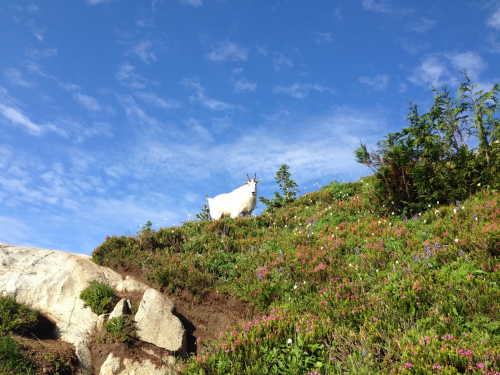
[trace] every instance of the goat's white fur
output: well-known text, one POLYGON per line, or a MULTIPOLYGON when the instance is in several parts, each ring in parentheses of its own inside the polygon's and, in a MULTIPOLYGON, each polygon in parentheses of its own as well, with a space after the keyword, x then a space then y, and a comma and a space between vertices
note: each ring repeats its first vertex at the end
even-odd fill
POLYGON ((238 217, 242 214, 249 217, 256 206, 257 188, 257 184, 260 180, 255 180, 256 174, 252 180, 247 174, 248 181, 244 182, 245 185, 232 191, 231 193, 221 194, 213 198, 208 198, 208 202, 211 216, 214 220, 218 220, 223 217, 229 217, 234 218, 238 217))

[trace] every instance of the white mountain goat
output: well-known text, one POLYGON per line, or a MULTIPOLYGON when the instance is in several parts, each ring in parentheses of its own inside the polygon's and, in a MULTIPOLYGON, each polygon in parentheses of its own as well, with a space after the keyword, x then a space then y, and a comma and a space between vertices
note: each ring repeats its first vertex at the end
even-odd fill
POLYGON ((208 198, 208 202, 211 216, 214 220, 218 220, 223 217, 229 217, 234 218, 238 217, 242 214, 249 217, 256 206, 257 188, 257 184, 260 180, 255 180, 256 174, 252 180, 247 173, 248 182, 244 182, 245 185, 232 191, 231 193, 225 194, 221 194, 213 198, 208 198))

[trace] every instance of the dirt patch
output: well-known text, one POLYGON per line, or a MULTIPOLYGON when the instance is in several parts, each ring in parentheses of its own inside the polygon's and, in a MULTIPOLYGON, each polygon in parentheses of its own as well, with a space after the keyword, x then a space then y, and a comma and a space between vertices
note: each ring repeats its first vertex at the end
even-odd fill
POLYGON ((41 314, 37 326, 29 332, 25 332, 23 335, 11 334, 9 336, 20 344, 20 350, 24 358, 29 359, 34 363, 34 373, 39 374, 45 374, 49 375, 54 374, 67 375, 76 373, 78 363, 78 359, 75 353, 75 346, 56 338, 55 334, 57 325, 41 314))
MULTIPOLYGON (((196 349, 195 342, 197 337, 204 339, 215 339, 220 337, 221 332, 225 332, 231 327, 239 324, 252 318, 256 315, 261 315, 260 312, 255 310, 247 303, 232 297, 228 298, 221 295, 215 292, 211 292, 201 297, 196 297, 190 292, 185 290, 178 295, 173 295, 167 294, 169 298, 173 301, 176 308, 176 315, 182 322, 187 332, 188 348, 188 353, 196 353, 196 349)), ((144 271, 140 269, 131 267, 124 267, 120 265, 115 269, 124 279, 127 275, 153 288, 158 289, 158 285, 145 277, 144 271)))
MULTIPOLYGON (((98 375, 103 364, 111 352, 116 357, 129 359, 133 361, 141 362, 148 359, 159 368, 163 364, 162 359, 165 354, 165 350, 154 345, 138 340, 131 343, 116 342, 114 343, 102 343, 96 340, 92 339, 90 348, 92 355, 93 361, 94 375, 98 375)), ((119 372, 125 368, 122 361, 119 372)))

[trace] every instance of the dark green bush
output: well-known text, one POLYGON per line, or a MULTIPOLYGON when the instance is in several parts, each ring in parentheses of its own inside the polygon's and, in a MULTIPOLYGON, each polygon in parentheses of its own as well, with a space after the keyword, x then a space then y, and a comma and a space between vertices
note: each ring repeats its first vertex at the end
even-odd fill
POLYGON ((372 169, 375 173, 366 203, 368 209, 385 214, 395 212, 409 216, 440 204, 446 204, 461 201, 483 187, 499 189, 500 156, 499 131, 500 127, 498 93, 500 86, 496 85, 488 92, 474 90, 477 86, 472 84, 464 72, 466 80, 459 88, 457 98, 450 96, 450 92, 445 87, 441 92, 434 88, 435 102, 429 111, 421 116, 417 110, 417 106, 410 103, 410 111, 407 119, 411 124, 400 132, 388 134, 385 140, 378 142, 376 151, 369 152, 363 143, 355 151, 356 160, 372 169))
POLYGON ((79 297, 85 302, 85 306, 89 306, 93 312, 99 315, 102 314, 111 312, 115 305, 118 301, 118 297, 115 296, 112 288, 107 283, 97 280, 92 280, 87 288, 86 288, 81 292, 79 297))

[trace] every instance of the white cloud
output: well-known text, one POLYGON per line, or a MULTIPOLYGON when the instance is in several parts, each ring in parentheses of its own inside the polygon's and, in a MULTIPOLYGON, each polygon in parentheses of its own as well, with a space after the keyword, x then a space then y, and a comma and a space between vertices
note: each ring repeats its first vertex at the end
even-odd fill
POLYGON ((409 79, 413 84, 421 86, 431 86, 438 87, 454 81, 447 68, 446 63, 440 55, 430 55, 424 57, 419 67, 415 68, 409 79))
POLYGON ((111 0, 85 0, 88 4, 92 5, 96 5, 102 3, 108 2, 111 0))
POLYGON ((27 56, 33 59, 41 59, 46 58, 57 55, 58 52, 56 48, 49 48, 41 50, 32 48, 27 48, 26 53, 27 56))
POLYGON ((211 118, 212 124, 212 130, 216 133, 222 133, 226 130, 232 127, 232 120, 227 116, 225 116, 221 118, 211 118))
POLYGON ((203 1, 201 0, 180 0, 182 4, 188 5, 192 6, 196 8, 202 5, 203 3, 203 1))
POLYGON ((9 120, 15 125, 18 125, 26 129, 30 135, 40 135, 45 132, 43 126, 33 123, 28 117, 23 114, 17 109, 0 104, 0 113, 5 118, 9 120))
POLYGON ((212 48, 212 52, 206 55, 209 60, 214 61, 222 61, 229 60, 236 61, 240 60, 243 61, 247 60, 248 56, 248 50, 245 48, 239 46, 238 44, 230 42, 226 40, 217 44, 212 48))
POLYGON ((425 18, 421 18, 413 23, 411 26, 412 30, 418 33, 424 33, 428 31, 433 28, 436 24, 436 21, 434 20, 429 19, 425 18))
POLYGON ((72 97, 88 110, 91 112, 105 112, 109 114, 115 113, 114 112, 114 110, 109 106, 107 106, 100 104, 98 99, 87 95, 75 92, 72 97))
POLYGON ((202 125, 199 121, 193 118, 188 118, 188 119, 184 121, 184 124, 190 128, 197 136, 201 138, 205 141, 213 141, 212 134, 204 127, 202 125))
POLYGON ((4 73, 5 77, 13 84, 23 87, 28 88, 33 86, 28 82, 22 78, 22 75, 20 71, 14 68, 5 68, 4 73))
POLYGON ((326 92, 335 93, 335 90, 327 87, 315 84, 300 84, 296 83, 288 87, 277 86, 272 89, 276 93, 284 93, 290 95, 295 98, 302 99, 309 95, 310 91, 314 90, 320 92, 326 92))
POLYGON ((257 83, 248 81, 243 79, 234 82, 234 91, 237 92, 244 92, 255 91, 257 87, 257 83))
POLYGON ((331 32, 322 33, 316 32, 318 33, 313 33, 313 37, 314 41, 318 44, 322 44, 329 43, 333 42, 333 36, 332 38, 333 33, 331 32))
POLYGON ((486 68, 487 64, 478 53, 470 51, 462 53, 449 53, 444 55, 449 59, 453 68, 458 71, 466 71, 469 76, 470 77, 477 80, 479 77, 482 71, 486 68))
POLYGON ((133 124, 147 125, 152 128, 155 129, 159 128, 161 124, 155 117, 150 116, 141 108, 137 104, 131 96, 119 96, 118 100, 125 110, 126 115, 129 121, 133 124))
POLYGON ((372 0, 363 0, 362 3, 363 8, 370 11, 377 12, 390 12, 391 10, 390 3, 389 5, 389 0, 378 0, 380 1, 372 0))
POLYGON ((119 81, 121 83, 126 86, 130 87, 134 89, 144 89, 146 86, 146 80, 139 75, 135 71, 135 67, 128 63, 128 61, 125 61, 120 64, 119 69, 115 76, 119 81))
POLYGON ((147 92, 136 92, 135 95, 144 102, 149 105, 165 109, 176 109, 182 106, 180 102, 174 99, 165 99, 153 93, 147 92))
POLYGON ((149 51, 149 50, 152 46, 152 42, 150 41, 144 41, 137 44, 130 49, 129 53, 131 53, 137 56, 143 61, 147 64, 150 65, 150 61, 157 61, 157 59, 154 53, 149 51))
POLYGON ((274 66, 276 71, 281 71, 282 67, 288 67, 290 68, 294 66, 294 65, 291 60, 290 60, 287 58, 281 53, 275 53, 275 57, 273 58, 274 66))
POLYGON ((486 22, 489 27, 494 27, 492 28, 500 29, 500 7, 486 22))
POLYGON ((492 53, 499 53, 500 51, 500 42, 499 42, 494 34, 491 33, 487 36, 486 41, 489 46, 488 51, 492 53))
POLYGON ((213 110, 228 110, 236 108, 236 106, 231 104, 207 97, 204 92, 205 92, 204 88, 200 84, 197 79, 191 78, 183 78, 182 83, 186 86, 192 88, 196 91, 196 98, 203 106, 213 110))
POLYGON ((372 87, 375 90, 381 90, 385 89, 388 85, 389 81, 389 76, 385 74, 381 75, 377 75, 377 76, 373 78, 365 76, 358 78, 359 82, 367 85, 372 87))
POLYGON ((44 39, 45 29, 41 29, 37 27, 35 21, 33 20, 29 20, 26 24, 27 26, 31 28, 32 32, 36 39, 37 39, 40 41, 44 41, 44 39))
POLYGON ((477 80, 482 72, 485 68, 486 64, 480 55, 475 52, 468 51, 463 53, 441 53, 424 56, 419 67, 417 67, 409 78, 410 81, 416 85, 425 86, 432 86, 437 87, 445 85, 457 85, 459 81, 459 71, 466 71, 470 78, 477 80))

